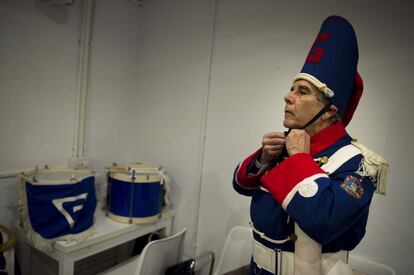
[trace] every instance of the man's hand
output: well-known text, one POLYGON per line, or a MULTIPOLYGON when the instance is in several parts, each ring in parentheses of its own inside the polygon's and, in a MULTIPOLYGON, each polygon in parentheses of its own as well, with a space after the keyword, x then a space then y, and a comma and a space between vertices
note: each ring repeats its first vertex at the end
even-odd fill
POLYGON ((290 156, 294 155, 298 153, 309 153, 310 151, 310 137, 308 133, 303 130, 296 129, 292 129, 289 134, 286 138, 286 148, 289 155, 290 156))
POLYGON ((264 135, 262 141, 262 150, 261 155, 259 161, 262 164, 266 164, 268 163, 282 152, 283 149, 285 144, 285 137, 284 133, 280 132, 270 132, 265 134, 264 135))

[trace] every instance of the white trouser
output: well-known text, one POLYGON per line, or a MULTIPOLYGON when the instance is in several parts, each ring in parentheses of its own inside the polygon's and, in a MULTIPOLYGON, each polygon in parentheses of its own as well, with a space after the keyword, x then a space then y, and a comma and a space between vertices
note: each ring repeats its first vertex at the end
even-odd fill
MULTIPOLYGON (((294 261, 295 257, 293 252, 289 252, 278 250, 274 250, 267 247, 255 240, 253 242, 253 260, 259 268, 267 270, 267 271, 277 275, 283 274, 284 275, 294 275, 294 261)), ((333 273, 339 269, 343 269, 342 263, 343 264, 347 263, 347 259, 348 255, 347 251, 341 251, 334 253, 322 253, 321 266, 322 275, 341 274, 348 274, 343 272, 337 273, 333 273)))

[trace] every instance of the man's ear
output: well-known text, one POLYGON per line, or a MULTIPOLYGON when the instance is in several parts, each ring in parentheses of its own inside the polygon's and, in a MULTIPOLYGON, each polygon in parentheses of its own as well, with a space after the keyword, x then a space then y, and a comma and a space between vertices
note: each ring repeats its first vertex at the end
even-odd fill
POLYGON ((323 121, 324 120, 327 120, 334 116, 338 111, 338 109, 335 105, 331 104, 333 105, 330 105, 329 111, 325 112, 322 116, 323 121))

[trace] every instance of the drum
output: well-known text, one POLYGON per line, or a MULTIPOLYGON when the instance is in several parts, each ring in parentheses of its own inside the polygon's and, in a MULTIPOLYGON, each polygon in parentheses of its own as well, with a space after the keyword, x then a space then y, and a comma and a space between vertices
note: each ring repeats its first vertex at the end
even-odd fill
POLYGON ((131 163, 133 164, 119 165, 115 164, 108 169, 108 181, 107 204, 108 216, 113 220, 124 223, 143 223, 155 221, 159 219, 162 207, 164 189, 165 175, 161 167, 154 167, 148 164, 140 163, 131 163))
POLYGON ((23 225, 29 236, 38 248, 48 248, 47 241, 62 240, 80 240, 85 238, 92 234, 92 229, 94 221, 94 214, 97 202, 95 191, 95 177, 89 170, 83 170, 52 168, 45 167, 44 169, 35 169, 31 171, 20 174, 20 212, 23 225))

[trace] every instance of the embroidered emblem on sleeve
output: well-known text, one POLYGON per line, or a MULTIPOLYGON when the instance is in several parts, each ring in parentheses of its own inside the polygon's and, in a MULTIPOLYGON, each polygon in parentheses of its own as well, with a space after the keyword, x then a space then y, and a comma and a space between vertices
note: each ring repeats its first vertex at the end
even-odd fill
POLYGON ((318 186, 315 182, 311 181, 312 182, 303 182, 300 184, 299 185, 298 191, 300 195, 306 198, 308 198, 312 197, 316 194, 318 190, 318 186))
POLYGON ((345 190, 348 194, 358 199, 361 199, 363 195, 364 191, 362 184, 362 179, 358 177, 353 176, 349 175, 351 176, 347 176, 342 184, 341 183, 341 188, 345 190))

